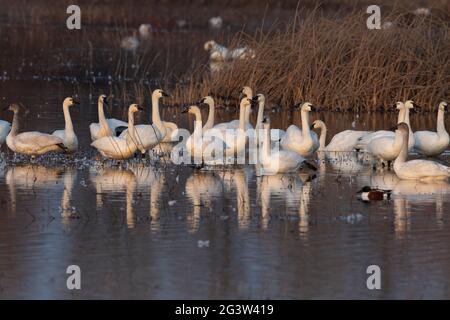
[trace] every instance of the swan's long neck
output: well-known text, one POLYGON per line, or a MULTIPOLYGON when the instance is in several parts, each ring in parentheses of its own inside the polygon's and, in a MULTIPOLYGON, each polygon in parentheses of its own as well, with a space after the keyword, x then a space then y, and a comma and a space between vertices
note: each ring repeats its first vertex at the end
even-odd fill
POLYGON ((105 117, 104 110, 104 105, 103 101, 100 100, 98 103, 98 111, 99 123, 102 128, 107 131, 109 131, 109 127, 107 121, 105 117))
POLYGON ((200 111, 199 110, 194 112, 195 116, 194 130, 193 135, 196 137, 201 137, 202 135, 202 119, 200 111))
POLYGON ((326 125, 322 123, 320 126, 321 131, 319 141, 319 148, 320 150, 325 148, 326 138, 327 133, 327 129, 326 125))
POLYGON ((70 133, 74 133, 73 125, 68 105, 63 105, 63 109, 65 122, 65 130, 66 134, 70 133))
POLYGON ((445 127, 444 116, 444 110, 439 109, 438 111, 437 120, 437 134, 440 135, 448 135, 448 134, 445 127))
POLYGON ((268 128, 264 127, 264 136, 262 150, 262 160, 264 164, 270 157, 270 144, 271 146, 270 137, 270 126, 268 126, 266 127, 268 128))
POLYGON ((163 131, 163 124, 160 117, 159 106, 159 99, 156 95, 152 95, 152 121, 156 126, 159 130, 163 131))
POLYGON ((310 135, 309 118, 309 112, 307 111, 302 110, 301 112, 302 128, 302 135, 304 139, 310 135))
POLYGON ((212 103, 209 103, 209 112, 208 116, 207 121, 205 124, 205 129, 209 129, 213 127, 214 126, 215 116, 215 106, 214 102, 210 102, 212 103))
POLYGON ((245 122, 246 108, 245 104, 241 103, 240 110, 239 125, 239 129, 244 130, 245 130, 245 122))
POLYGON ((12 136, 16 136, 18 134, 19 130, 19 115, 17 111, 14 111, 13 120, 11 128, 9 135, 12 136))
POLYGON ((130 110, 128 113, 128 129, 127 142, 128 144, 132 144, 137 142, 135 135, 134 118, 134 112, 130 110))
POLYGON ((248 123, 249 123, 250 119, 251 110, 251 106, 247 106, 245 112, 245 122, 248 123))
POLYGON ((395 161, 396 164, 400 164, 405 162, 407 160, 408 150, 409 135, 405 132, 401 132, 400 131, 396 132, 396 133, 394 145, 400 144, 401 149, 399 154, 395 161))
POLYGON ((257 118, 256 124, 255 128, 260 128, 262 127, 262 123, 264 114, 264 102, 262 101, 260 101, 259 104, 257 118))
POLYGON ((402 123, 400 122, 404 122, 405 114, 405 108, 401 108, 399 111, 398 115, 398 119, 397 124, 402 123))

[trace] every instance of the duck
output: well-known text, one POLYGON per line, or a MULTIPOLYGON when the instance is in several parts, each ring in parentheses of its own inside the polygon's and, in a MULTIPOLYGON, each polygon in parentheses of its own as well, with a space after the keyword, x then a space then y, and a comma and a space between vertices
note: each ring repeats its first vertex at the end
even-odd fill
POLYGON ((8 121, 0 120, 0 147, 5 143, 7 135, 8 135, 11 129, 11 125, 8 121))
POLYGON ((139 105, 135 104, 131 104, 129 107, 128 116, 128 128, 129 134, 124 138, 112 136, 103 137, 92 142, 91 146, 97 149, 103 157, 110 159, 119 160, 124 160, 133 157, 135 153, 138 148, 137 140, 135 135, 134 118, 134 114, 139 111, 144 110, 139 105))
POLYGON ((201 112, 198 106, 193 105, 184 109, 181 113, 187 113, 195 115, 194 130, 193 134, 188 137, 186 141, 186 149, 191 156, 194 157, 194 161, 197 161, 197 159, 201 159, 201 164, 208 163, 214 163, 214 160, 222 160, 224 150, 229 147, 223 142, 223 140, 215 136, 208 134, 204 135, 202 127, 202 119, 201 112))
POLYGON ((206 122, 203 127, 203 131, 205 131, 213 128, 215 120, 215 104, 214 99, 210 96, 206 96, 200 100, 200 103, 203 104, 203 103, 208 105, 209 109, 208 117, 206 122))
MULTIPOLYGON (((152 115, 151 124, 147 125, 135 125, 135 132, 138 149, 139 149, 143 155, 147 150, 151 149, 162 142, 168 133, 168 130, 164 123, 161 119, 159 109, 159 100, 164 97, 168 97, 167 93, 161 89, 157 89, 152 92, 152 115)), ((125 140, 128 134, 128 130, 126 130, 121 133, 119 137, 125 140)))
POLYGON ((294 125, 289 126, 285 134, 281 139, 280 143, 283 149, 293 151, 299 154, 304 157, 312 155, 319 147, 317 140, 317 136, 314 132, 315 138, 310 130, 309 117, 309 113, 316 109, 310 102, 305 102, 301 107, 301 111, 302 129, 300 129, 294 125))
POLYGON ((65 124, 65 129, 61 130, 56 130, 51 134, 63 140, 64 145, 67 149, 67 152, 70 153, 77 151, 78 147, 78 140, 74 130, 69 108, 75 105, 79 105, 79 102, 71 97, 67 97, 63 102, 63 109, 65 124))
POLYGON ((427 131, 418 131, 414 133, 415 142, 414 149, 419 153, 423 155, 431 157, 440 155, 442 153, 447 149, 450 143, 450 137, 445 127, 444 115, 448 110, 448 103, 444 101, 439 104, 437 116, 437 132, 427 131))
POLYGON ((316 120, 311 124, 311 129, 320 129, 319 144, 318 151, 329 152, 352 152, 359 139, 371 132, 367 131, 345 130, 334 135, 328 145, 325 145, 327 132, 327 128, 325 123, 321 120, 316 120))
POLYGON ((288 173, 297 171, 306 161, 302 156, 297 153, 293 151, 287 150, 281 150, 275 151, 271 150, 270 135, 270 120, 266 118, 263 121, 264 137, 260 157, 260 163, 262 170, 261 174, 263 175, 283 173, 288 173))
MULTIPOLYGON (((368 134, 364 135, 359 139, 355 147, 355 151, 367 151, 367 147, 372 140, 378 138, 385 137, 389 137, 393 139, 395 137, 395 133, 393 131, 385 130, 380 130, 373 132, 369 132, 368 134)), ((415 105, 414 101, 409 100, 404 103, 399 100, 396 104, 396 109, 399 110, 398 118, 397 123, 404 122, 410 126, 409 121, 410 123, 409 117, 410 109, 413 109, 415 105)), ((412 133, 411 134, 409 147, 411 151, 414 146, 414 137, 412 133)))
POLYGON ((106 95, 103 94, 98 97, 98 113, 99 123, 91 123, 89 127, 91 136, 91 140, 94 141, 103 137, 110 136, 115 136, 119 135, 121 131, 129 125, 125 122, 114 118, 106 119, 104 112, 104 105, 108 105, 108 99, 106 95))
POLYGON ((358 198, 363 201, 366 202, 374 201, 389 200, 391 196, 392 190, 386 190, 382 189, 372 188, 369 186, 364 186, 362 189, 357 192, 358 198))
POLYGON ((444 180, 450 178, 450 167, 446 166, 434 161, 419 159, 407 161, 408 153, 409 126, 405 123, 401 123, 397 125, 396 135, 397 133, 401 140, 401 150, 394 162, 394 171, 400 179, 409 180, 444 180))
POLYGON ((7 108, 14 113, 13 121, 11 129, 6 139, 7 146, 14 152, 17 153, 30 156, 34 159, 37 156, 51 152, 55 152, 59 153, 68 151, 62 139, 56 136, 36 131, 19 133, 19 118, 20 108, 18 104, 12 104, 7 108))

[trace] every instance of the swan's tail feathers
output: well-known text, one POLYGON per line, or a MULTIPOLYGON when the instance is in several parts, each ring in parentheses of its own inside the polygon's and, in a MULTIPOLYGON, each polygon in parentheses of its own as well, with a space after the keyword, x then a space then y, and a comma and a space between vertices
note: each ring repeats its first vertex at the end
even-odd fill
POLYGON ((317 171, 318 169, 316 165, 316 164, 313 163, 307 160, 306 160, 303 162, 306 166, 307 167, 312 170, 317 171))
POLYGON ((69 151, 69 149, 62 143, 60 143, 56 145, 58 146, 58 147, 62 149, 64 153, 68 153, 69 151))
POLYGON ((122 132, 128 129, 128 127, 126 126, 119 126, 115 128, 115 136, 118 137, 122 134, 122 132))

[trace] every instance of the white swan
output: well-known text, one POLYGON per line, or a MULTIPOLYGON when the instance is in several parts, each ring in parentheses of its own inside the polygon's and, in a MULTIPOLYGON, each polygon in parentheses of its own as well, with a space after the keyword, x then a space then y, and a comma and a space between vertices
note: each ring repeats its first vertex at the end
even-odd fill
POLYGON ((398 177, 405 180, 416 179, 423 180, 446 179, 450 177, 450 168, 434 161, 420 159, 407 161, 408 151, 409 128, 406 123, 401 123, 397 125, 397 133, 399 134, 402 144, 400 153, 394 163, 394 170, 398 177))
POLYGON ((0 120, 0 147, 5 142, 6 138, 9 133, 11 129, 11 125, 9 122, 2 120, 0 120))
POLYGON ((209 107, 209 111, 207 120, 204 126, 203 127, 203 131, 209 130, 209 129, 213 128, 215 119, 215 104, 214 100, 211 96, 207 96, 203 98, 202 98, 200 102, 200 103, 204 103, 208 105, 209 107))
MULTIPOLYGON (((318 143, 319 142, 315 143, 314 138, 312 134, 310 130, 309 118, 309 114, 314 108, 312 104, 307 102, 302 105, 301 110, 302 129, 300 129, 294 125, 289 126, 285 134, 282 138, 280 142, 283 149, 297 152, 302 156, 308 156, 315 152, 319 147, 318 143)), ((317 141, 317 135, 313 134, 316 136, 315 138, 317 141)))
MULTIPOLYGON (((235 130, 240 128, 240 118, 238 119, 227 122, 221 123, 214 126, 213 128, 219 130, 226 130, 228 129, 235 130)), ((243 99, 248 99, 251 103, 245 108, 244 113, 244 129, 245 131, 253 129, 253 127, 250 122, 251 106, 252 103, 251 98, 245 98, 243 99)))
POLYGON ((94 141, 98 139, 103 137, 116 135, 116 129, 126 127, 127 123, 123 121, 116 119, 112 118, 107 120, 104 113, 104 105, 108 103, 106 95, 100 95, 98 99, 98 113, 99 123, 91 123, 89 129, 90 127, 91 140, 94 141))
MULTIPOLYGON (((259 130, 264 128, 263 127, 263 123, 265 103, 265 96, 262 94, 258 94, 252 98, 253 103, 258 103, 258 110, 256 123, 255 128, 258 139, 258 142, 261 144, 263 140, 259 138, 259 130)), ((280 129, 270 129, 271 141, 273 141, 280 140, 286 133, 284 130, 280 129)))
POLYGON ((63 103, 63 108, 65 123, 65 130, 56 130, 51 134, 62 139, 65 146, 68 150, 68 152, 73 152, 77 151, 78 147, 78 140, 73 128, 73 124, 71 118, 69 108, 74 105, 80 103, 71 97, 67 97, 63 103))
POLYGON ((98 139, 91 143, 91 146, 97 149, 104 157, 117 160, 122 160, 130 158, 133 156, 138 148, 136 142, 134 122, 134 113, 138 112, 138 111, 143 109, 136 104, 132 104, 129 108, 128 115, 128 127, 129 133, 126 138, 116 137, 105 137, 98 139))
POLYGON ((68 149, 65 147, 61 138, 48 134, 35 131, 29 132, 19 133, 19 117, 20 107, 16 104, 9 105, 9 110, 14 112, 12 127, 6 139, 6 143, 11 150, 15 152, 33 157, 50 152, 64 152, 68 149))
POLYGON ((437 132, 427 131, 418 131, 414 133, 415 143, 415 150, 419 153, 428 156, 436 156, 440 154, 446 150, 450 143, 450 137, 445 127, 444 119, 444 115, 447 110, 448 106, 447 102, 441 102, 438 107, 437 120, 437 132))
MULTIPOLYGON (((164 124, 160 117, 159 106, 159 99, 168 96, 164 91, 160 89, 155 89, 152 94, 152 124, 148 125, 135 125, 135 135, 137 140, 138 148, 143 154, 145 151, 151 149, 160 143, 163 142, 168 132, 167 128, 164 124)), ((124 130, 119 137, 125 139, 128 134, 128 130, 124 130)))
MULTIPOLYGON (((367 147, 373 139, 388 137, 394 139, 395 135, 394 131, 384 130, 379 130, 374 132, 369 133, 361 137, 355 147, 356 151, 357 150, 367 151, 367 147)), ((409 117, 410 109, 414 109, 414 102, 411 100, 409 100, 404 103, 400 101, 396 103, 396 107, 399 112, 398 117, 397 124, 403 122, 407 123, 410 128, 410 122, 409 117)), ((414 146, 414 137, 411 129, 410 133, 409 146, 410 151, 414 146)))
MULTIPOLYGON (((204 162, 208 163, 208 162, 216 159, 223 160, 223 152, 227 147, 223 141, 219 138, 215 136, 208 134, 203 134, 202 123, 202 119, 200 109, 196 106, 190 106, 181 112, 185 113, 187 112, 195 116, 194 127, 194 131, 192 135, 187 138, 186 143, 186 148, 190 155, 197 159, 202 163, 204 162)), ((215 130, 211 129, 210 134, 215 130)))
POLYGON ((359 138, 371 132, 365 131, 347 130, 337 133, 331 140, 328 145, 325 145, 326 141, 327 129, 326 124, 320 120, 315 120, 311 126, 311 129, 319 129, 321 130, 319 138, 319 147, 318 151, 333 152, 349 152, 354 151, 354 148, 357 143, 359 138))
POLYGON ((305 161, 305 160, 302 156, 295 152, 287 150, 283 150, 275 151, 271 150, 270 135, 270 123, 266 118, 263 121, 264 136, 260 159, 262 170, 262 175, 272 174, 293 172, 299 169, 305 161))
POLYGON ((225 150, 225 155, 228 157, 234 156, 235 154, 239 155, 245 148, 247 140, 247 136, 245 130, 245 120, 246 110, 251 107, 251 99, 245 97, 241 100, 240 105, 239 128, 234 128, 215 126, 204 134, 217 137, 224 141, 227 146, 225 150))

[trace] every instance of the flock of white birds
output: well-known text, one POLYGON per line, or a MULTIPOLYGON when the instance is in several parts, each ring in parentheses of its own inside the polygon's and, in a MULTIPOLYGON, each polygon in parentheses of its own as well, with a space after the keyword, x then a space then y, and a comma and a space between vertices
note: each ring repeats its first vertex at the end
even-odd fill
MULTIPOLYGON (((393 164, 393 169, 400 179, 445 179, 450 177, 450 168, 435 161, 422 159, 407 161, 408 153, 412 151, 428 157, 438 156, 448 148, 450 141, 449 135, 445 128, 444 115, 448 110, 448 105, 445 101, 439 104, 437 112, 437 130, 412 132, 409 113, 415 106, 414 101, 397 102, 398 119, 395 131, 366 131, 346 130, 335 135, 326 146, 327 127, 323 121, 317 120, 310 124, 309 114, 315 107, 308 101, 301 106, 301 129, 295 125, 289 126, 286 131, 279 129, 270 129, 270 119, 264 117, 265 99, 263 93, 254 96, 251 87, 244 87, 242 92, 244 96, 240 102, 239 119, 215 124, 215 105, 213 97, 207 95, 199 103, 208 105, 209 111, 207 122, 203 125, 200 108, 194 104, 182 110, 195 116, 194 131, 186 140, 186 151, 191 156, 200 160, 201 164, 218 164, 214 161, 208 162, 211 158, 216 159, 219 151, 223 159, 235 158, 240 154, 250 151, 249 144, 250 137, 255 140, 257 163, 263 174, 269 174, 293 172, 308 164, 306 158, 317 152, 324 154, 335 152, 365 152, 380 160, 383 166, 393 164), (255 127, 249 122, 253 105, 258 105, 257 117, 255 127), (320 129, 319 137, 312 129, 320 129)), ((105 117, 104 106, 108 101, 106 95, 101 95, 98 100, 98 114, 99 122, 90 124, 91 145, 106 159, 124 160, 135 157, 138 152, 144 154, 158 145, 179 143, 179 130, 176 123, 163 121, 160 116, 159 100, 167 95, 163 90, 157 89, 152 92, 152 113, 151 124, 134 125, 134 114, 142 109, 138 104, 131 104, 128 110, 128 122, 105 117)), ((0 145, 5 142, 13 152, 34 157, 51 152, 72 153, 78 150, 78 140, 73 127, 69 109, 79 103, 70 96, 63 101, 65 128, 49 134, 36 131, 28 132, 19 132, 19 114, 22 108, 15 103, 6 108, 14 113, 13 122, 0 121, 0 145)))

